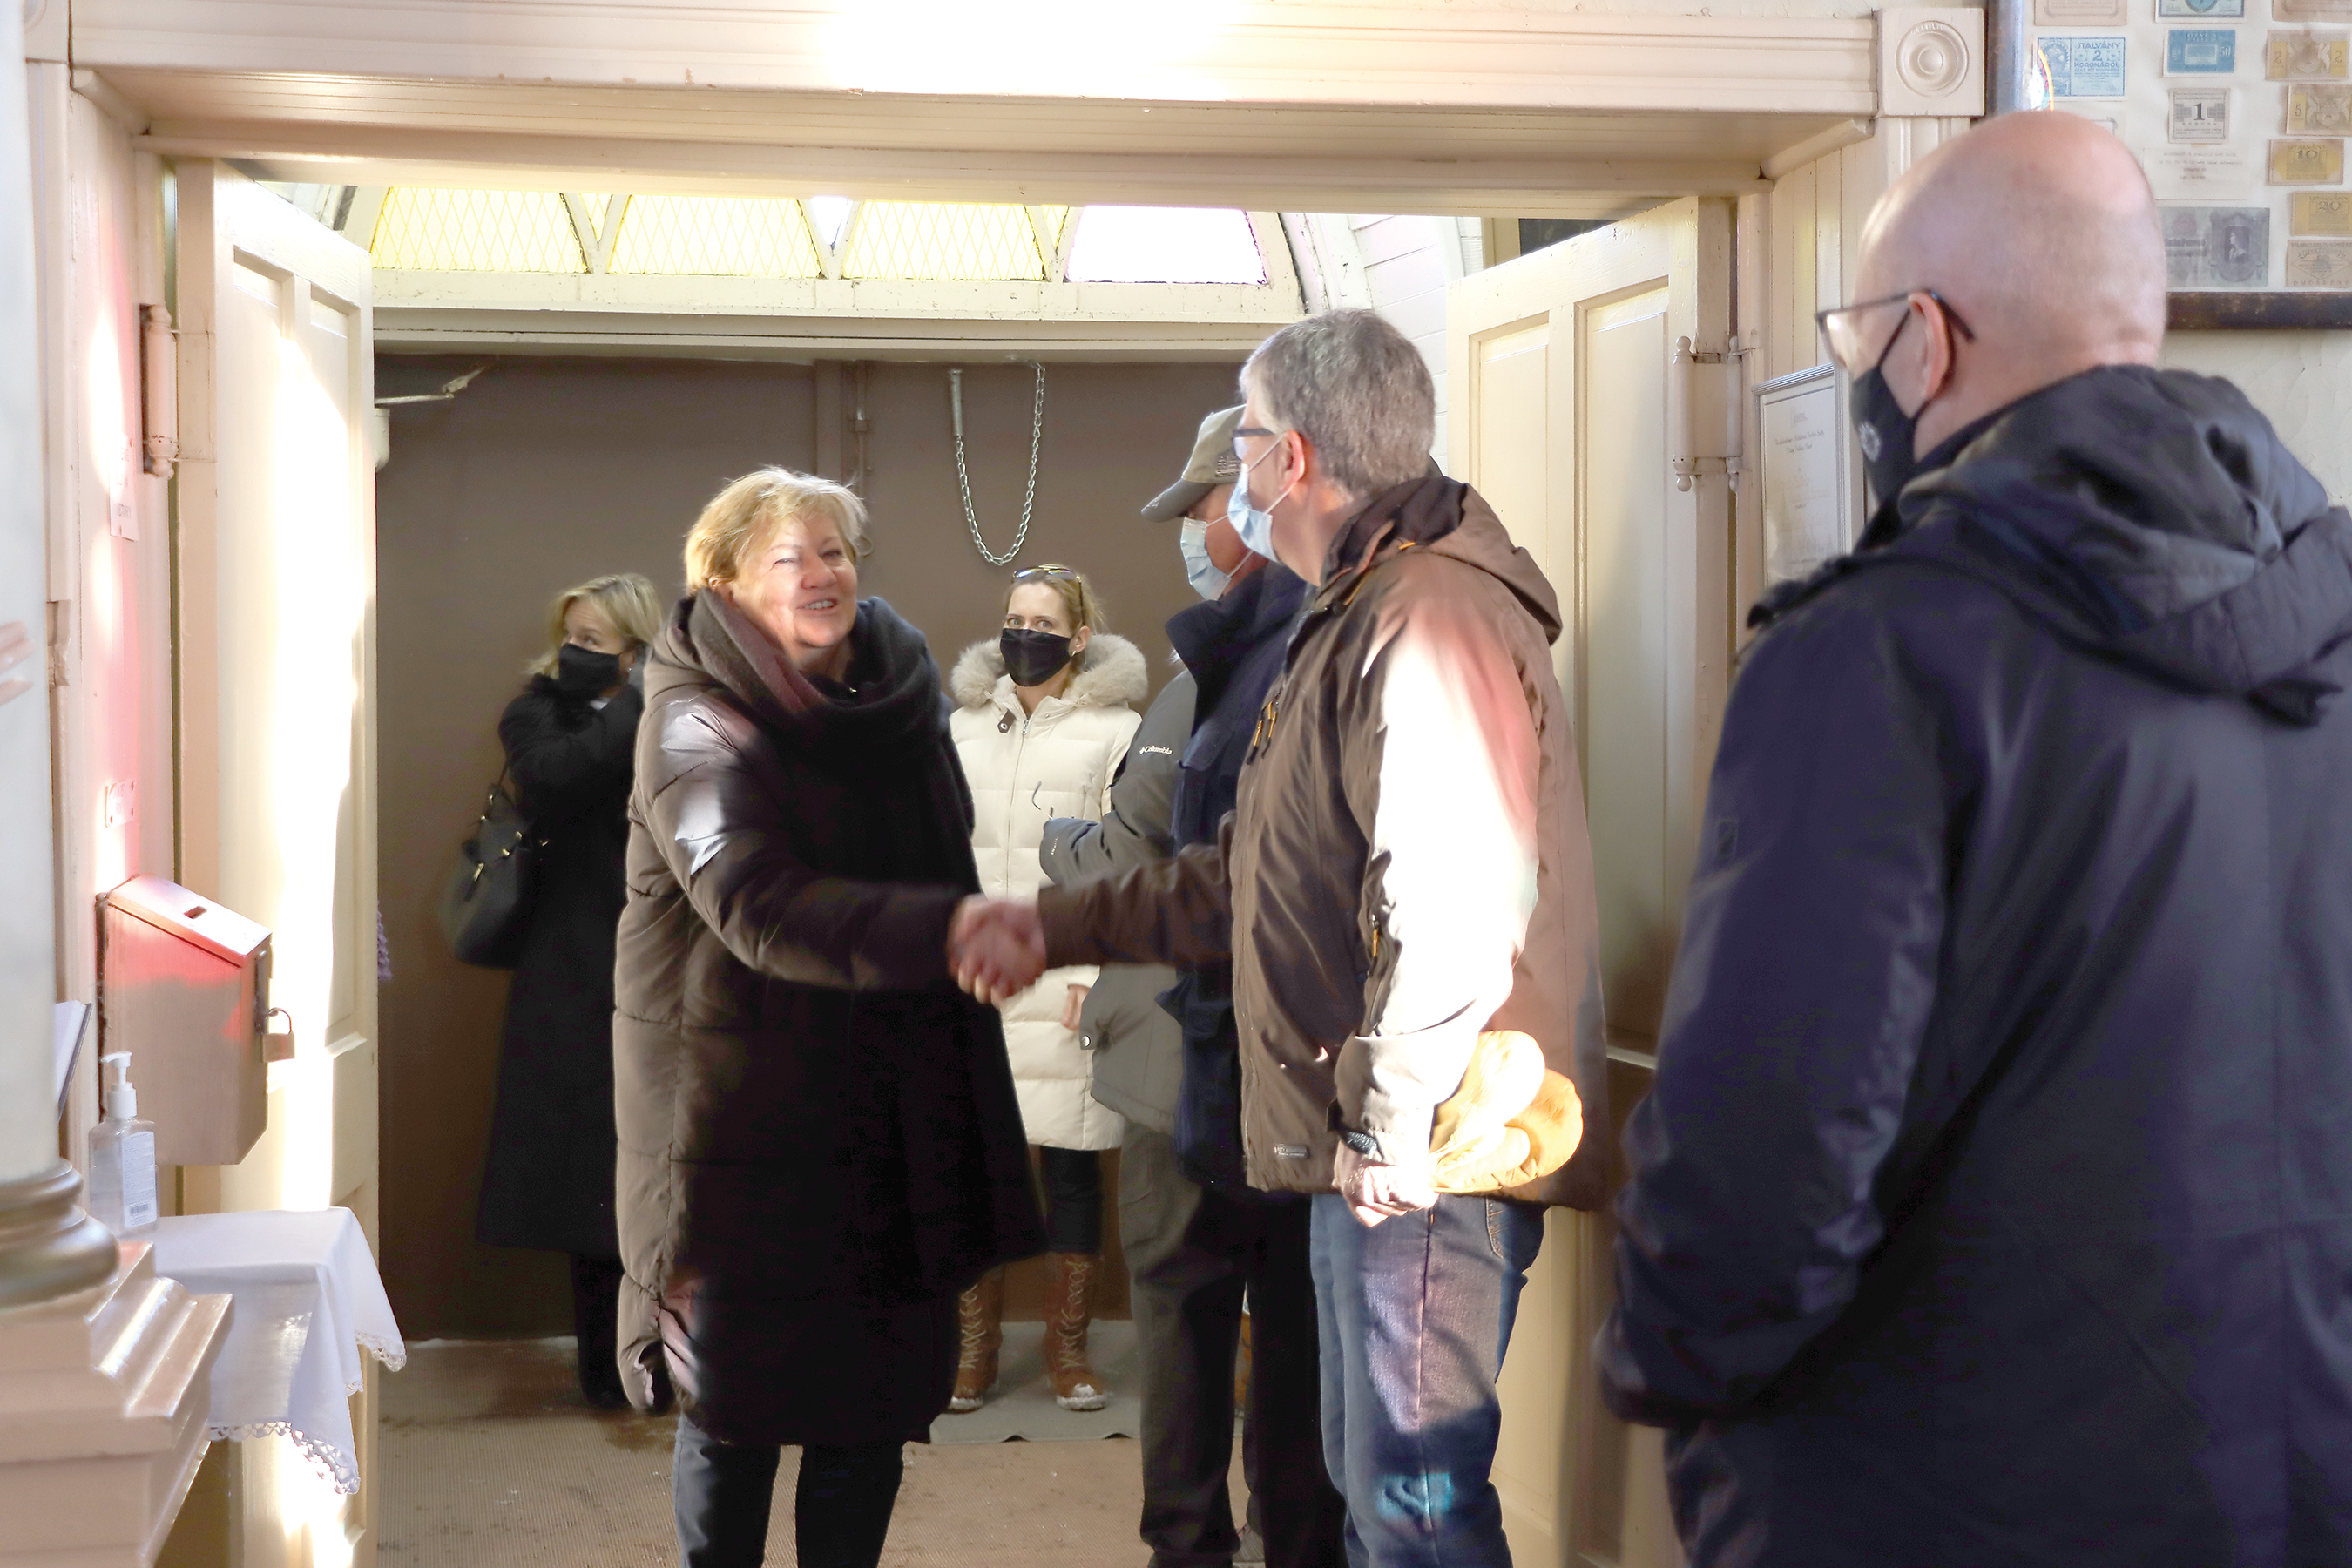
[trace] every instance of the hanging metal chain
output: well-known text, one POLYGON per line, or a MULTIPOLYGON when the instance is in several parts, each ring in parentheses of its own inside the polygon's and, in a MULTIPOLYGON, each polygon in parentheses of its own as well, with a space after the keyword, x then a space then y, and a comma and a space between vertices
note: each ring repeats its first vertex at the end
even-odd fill
POLYGON ((992 564, 1000 566, 1013 563, 1020 554, 1031 527, 1038 478, 1045 392, 1045 367, 1042 362, 1033 362, 1035 374, 1032 442, 1027 485, 1019 529, 1010 549, 1001 554, 989 548, 978 523, 969 485, 962 413, 961 370, 950 371, 955 456, 964 512, 972 542, 983 558, 992 564))

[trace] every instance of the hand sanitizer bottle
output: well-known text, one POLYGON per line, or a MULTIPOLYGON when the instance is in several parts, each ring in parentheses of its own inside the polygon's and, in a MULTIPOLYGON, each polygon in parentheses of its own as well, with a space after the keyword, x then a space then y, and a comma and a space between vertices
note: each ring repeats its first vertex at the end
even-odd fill
POLYGON ((129 1053, 117 1052, 100 1058, 104 1085, 102 1122, 89 1135, 89 1213, 120 1237, 152 1228, 158 1216, 154 1124, 136 1117, 136 1092, 128 1077, 129 1053))

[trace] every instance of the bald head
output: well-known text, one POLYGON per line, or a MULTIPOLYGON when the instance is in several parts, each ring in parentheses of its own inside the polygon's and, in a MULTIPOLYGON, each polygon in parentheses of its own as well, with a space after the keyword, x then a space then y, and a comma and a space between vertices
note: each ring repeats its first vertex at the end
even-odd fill
POLYGON ((2165 321, 2165 258, 2153 195, 2136 159, 2119 140, 2085 120, 2063 111, 2019 112, 1990 120, 1924 157, 1886 190, 1864 226, 1853 299, 1863 300, 1918 289, 1935 289, 1977 335, 1974 344, 1960 343, 1921 421, 1921 448, 1932 444, 1935 426, 1953 429, 2041 387, 2099 364, 2155 363, 2165 321))

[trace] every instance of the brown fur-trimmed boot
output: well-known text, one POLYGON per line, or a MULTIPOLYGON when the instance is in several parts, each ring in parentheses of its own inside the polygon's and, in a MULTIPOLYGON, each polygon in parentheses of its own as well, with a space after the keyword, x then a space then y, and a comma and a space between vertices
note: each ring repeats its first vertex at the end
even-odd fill
POLYGON ((1057 1252, 1050 1255, 1052 1264, 1045 1309, 1044 1358, 1060 1407, 1076 1412, 1099 1411, 1107 1404, 1107 1390, 1087 1360, 1088 1331, 1101 1260, 1100 1256, 1057 1252))
POLYGON ((958 1299, 960 1345, 957 1373, 949 1409, 951 1413, 968 1413, 980 1407, 997 1379, 1002 1335, 1001 1327, 1003 1274, 1002 1268, 991 1270, 958 1299))

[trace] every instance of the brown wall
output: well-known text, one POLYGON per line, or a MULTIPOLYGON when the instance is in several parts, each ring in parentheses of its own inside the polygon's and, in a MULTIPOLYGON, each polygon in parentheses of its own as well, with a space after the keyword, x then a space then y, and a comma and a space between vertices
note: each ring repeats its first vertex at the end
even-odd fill
MULTIPOLYGON (((505 975, 458 965, 444 949, 431 915, 439 878, 500 763, 494 721, 540 644, 548 598, 573 581, 633 569, 677 592, 679 541, 704 500, 727 479, 766 462, 807 468, 814 458, 813 372, 807 366, 527 358, 501 362, 453 401, 395 411, 391 464, 379 475, 381 889, 394 977, 383 993, 383 1248, 386 1279, 405 1331, 415 1337, 569 1331, 568 1295, 558 1256, 476 1246, 471 1228, 494 1079, 505 975)), ((1139 523, 1134 510, 1176 475, 1200 416, 1234 400, 1234 365, 1072 364, 1051 368, 1035 520, 1021 563, 1059 559, 1088 573, 1105 597, 1114 628, 1135 638, 1161 675, 1170 651, 1160 624, 1191 600, 1170 529, 1139 523)), ((946 365, 877 363, 869 368, 868 484, 877 551, 860 572, 860 593, 881 595, 928 634, 942 664, 994 627, 1008 569, 986 565, 966 534, 950 441, 946 365)), ((1027 463, 1033 374, 1025 365, 968 368, 964 400, 973 499, 991 545, 1002 552, 1017 528, 1027 463)), ((378 396, 425 391, 481 361, 381 355, 378 396)), ((1113 1268, 1111 1309, 1121 1310, 1124 1277, 1113 1268)))

